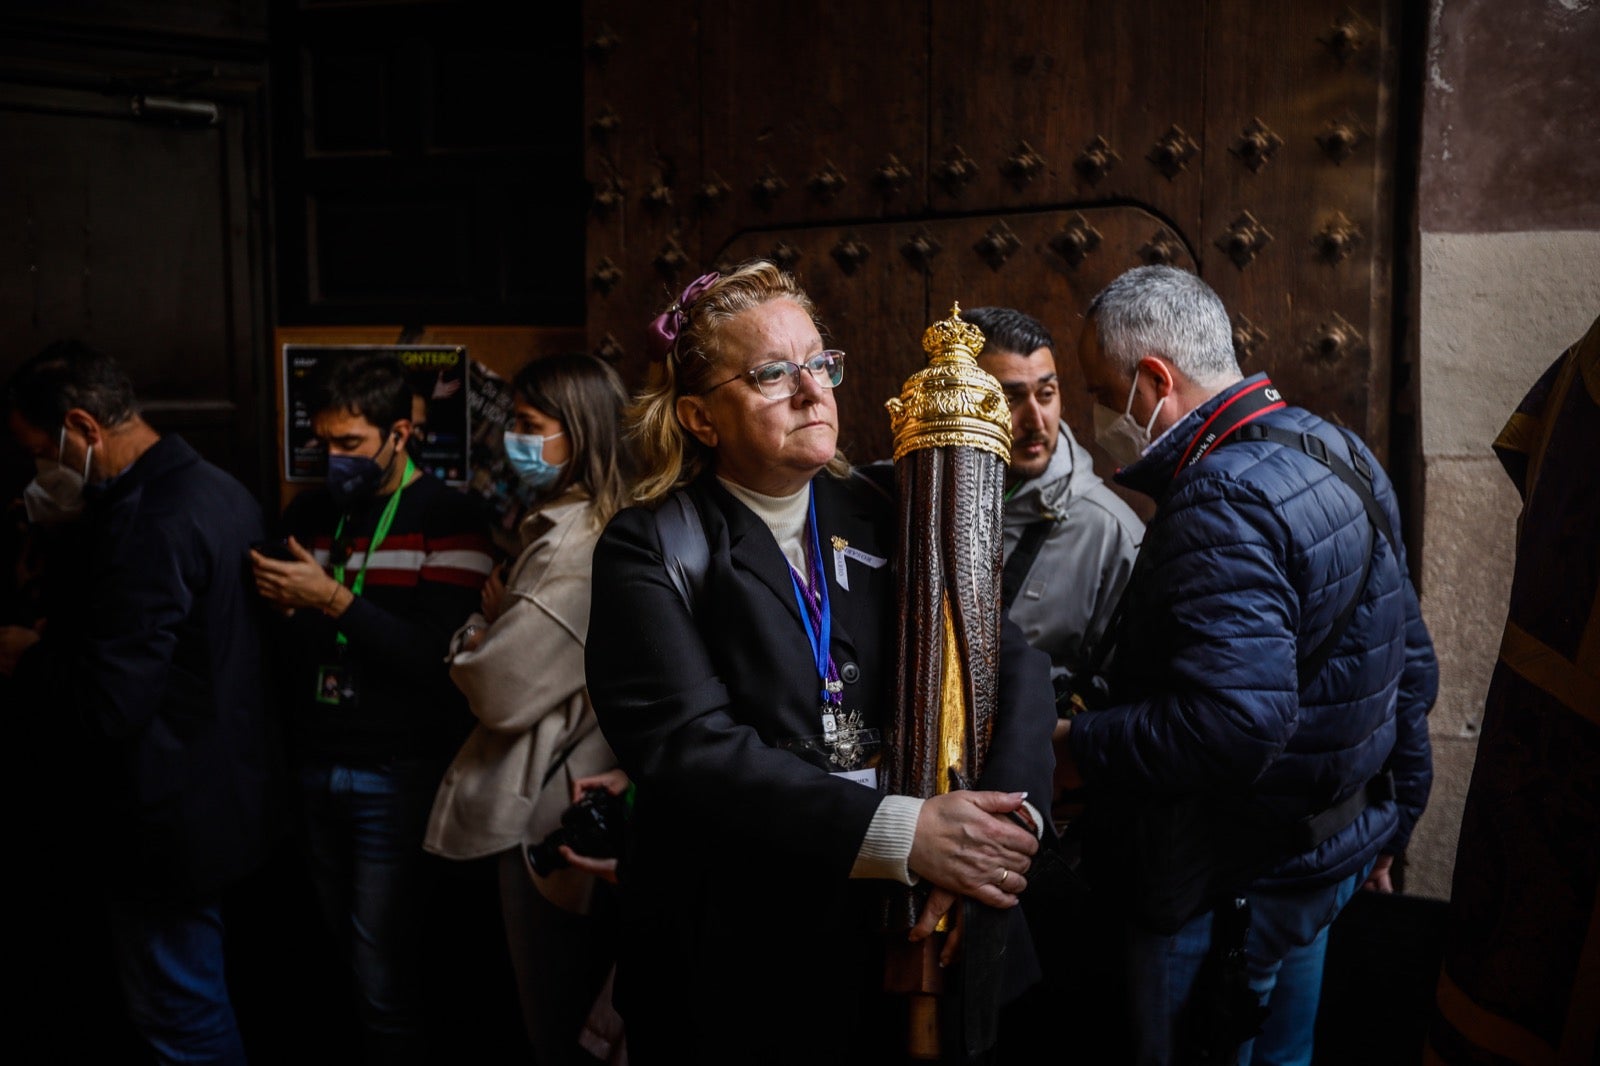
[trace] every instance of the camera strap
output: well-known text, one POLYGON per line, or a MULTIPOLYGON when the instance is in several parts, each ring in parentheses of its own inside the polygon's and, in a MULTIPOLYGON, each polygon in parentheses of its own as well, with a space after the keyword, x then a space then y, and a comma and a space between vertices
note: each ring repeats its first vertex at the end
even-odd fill
POLYGON ((1269 379, 1265 378, 1242 389, 1220 405, 1205 421, 1192 439, 1174 470, 1173 478, 1201 461, 1212 449, 1226 442, 1234 434, 1263 414, 1286 407, 1279 392, 1269 379))
POLYGON ((589 737, 587 733, 574 739, 563 748, 559 750, 551 760, 540 782, 541 789, 547 786, 562 769, 579 746, 589 737))

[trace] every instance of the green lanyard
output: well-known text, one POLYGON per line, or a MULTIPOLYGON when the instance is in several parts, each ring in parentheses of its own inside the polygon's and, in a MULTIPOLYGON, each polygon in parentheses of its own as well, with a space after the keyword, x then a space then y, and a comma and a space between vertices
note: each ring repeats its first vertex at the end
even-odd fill
MULTIPOLYGON (((391 496, 382 512, 363 558, 363 564, 350 590, 354 597, 362 596, 367 569, 373 556, 377 551, 391 528, 404 488, 411 478, 414 471, 413 461, 408 454, 401 485, 391 496)), ((342 562, 333 567, 333 576, 343 586, 347 569, 342 562)), ((334 532, 334 542, 337 543, 344 528, 347 516, 341 516, 334 532)), ((336 634, 337 643, 342 647, 348 643, 346 635, 341 631, 336 634)))

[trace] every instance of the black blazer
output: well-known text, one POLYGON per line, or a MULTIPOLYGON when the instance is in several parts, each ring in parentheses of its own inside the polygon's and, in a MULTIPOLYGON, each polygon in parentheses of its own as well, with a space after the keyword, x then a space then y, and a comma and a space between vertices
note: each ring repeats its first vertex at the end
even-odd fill
MULTIPOLYGON (((653 512, 633 507, 615 516, 597 545, 586 661, 589 687, 601 728, 623 767, 638 784, 631 845, 623 861, 624 939, 616 998, 640 1051, 666 1032, 674 1049, 696 1051, 704 1059, 758 1055, 788 1059, 864 1046, 856 1036, 880 995, 883 881, 851 881, 849 872, 881 797, 877 791, 829 774, 821 764, 784 746, 820 734, 819 679, 785 558, 764 522, 709 476, 687 489, 704 525, 711 560, 693 617, 666 574, 653 512)), ((814 480, 817 521, 832 609, 832 652, 844 682, 844 706, 880 729, 891 713, 896 605, 892 569, 847 561, 848 590, 835 576, 832 538, 884 559, 893 556, 895 506, 879 487, 858 476, 842 480, 823 474, 814 480)), ((1027 790, 1047 808, 1053 764, 1050 734, 1055 719, 1046 657, 1030 648, 1008 620, 1001 655, 1001 702, 982 788, 1027 790)))

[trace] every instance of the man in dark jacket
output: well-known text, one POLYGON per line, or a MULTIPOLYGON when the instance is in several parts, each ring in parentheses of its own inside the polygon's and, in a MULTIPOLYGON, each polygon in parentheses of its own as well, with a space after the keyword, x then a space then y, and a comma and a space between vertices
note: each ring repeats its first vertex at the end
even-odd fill
POLYGON ((13 677, 19 701, 32 709, 39 752, 74 760, 62 787, 87 790, 96 824, 84 844, 94 850, 93 875, 103 882, 120 982, 135 1026, 159 1061, 237 1063, 245 1058, 224 978, 221 893, 264 860, 268 845, 269 727, 263 700, 258 604, 251 587, 247 547, 263 535, 259 507, 243 487, 175 436, 161 436, 138 415, 130 381, 113 360, 77 342, 50 346, 15 372, 5 396, 11 433, 40 464, 40 476, 24 495, 35 521, 70 521, 83 548, 76 575, 61 575, 74 593, 47 604, 45 628, 0 628, 0 672, 13 677))
POLYGON ((1117 480, 1158 500, 1122 608, 1109 675, 1112 706, 1079 715, 1060 731, 1058 761, 1067 764, 1063 784, 1087 784, 1091 801, 1090 870, 1129 913, 1126 960, 1138 1063, 1195 1062, 1244 1037, 1241 1061, 1309 1062, 1327 927, 1362 882, 1387 890, 1389 863, 1403 850, 1432 782, 1426 719, 1437 689, 1437 665, 1407 572, 1393 488, 1360 440, 1284 400, 1263 374, 1243 379, 1233 354, 1229 319, 1217 295, 1192 273, 1145 266, 1113 281, 1091 304, 1079 351, 1088 388, 1100 403, 1098 440, 1121 462, 1117 480), (1196 980, 1204 971, 1226 975, 1231 957, 1245 1024, 1233 1035, 1192 1027, 1228 1016, 1205 997, 1226 986, 1196 980), (1224 915, 1241 918, 1242 956, 1220 941, 1224 915), (1267 1009, 1265 1027, 1251 1048, 1257 1001, 1267 1009))

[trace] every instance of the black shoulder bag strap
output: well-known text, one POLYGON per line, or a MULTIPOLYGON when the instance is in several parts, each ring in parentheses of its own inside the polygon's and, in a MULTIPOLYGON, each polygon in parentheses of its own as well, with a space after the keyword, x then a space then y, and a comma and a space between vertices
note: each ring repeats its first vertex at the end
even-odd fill
POLYGON ((1011 555, 1005 562, 1002 575, 1002 605, 1010 607, 1030 571, 1037 553, 1057 520, 1053 517, 1041 517, 1025 526, 1011 555))
MULTIPOLYGON (((680 489, 672 492, 654 512, 664 563, 668 576, 692 616, 703 587, 710 560, 709 547, 699 512, 685 490, 680 489)), ((892 492, 878 478, 858 470, 856 474, 865 484, 888 499, 893 500, 892 492)))
POLYGON ((698 511, 686 492, 680 489, 671 493, 654 512, 666 572, 692 617, 704 582, 710 559, 709 547, 698 511))
POLYGON ((1346 631, 1365 590, 1375 558, 1377 536, 1381 533, 1389 542, 1397 564, 1400 556, 1394 533, 1372 490, 1373 473, 1368 463, 1347 437, 1346 442, 1355 468, 1329 452, 1322 439, 1310 433, 1296 433, 1278 427, 1252 422, 1237 429, 1233 439, 1238 441, 1263 440, 1299 450, 1331 470, 1361 501, 1373 532, 1365 564, 1354 594, 1339 613, 1323 641, 1297 665, 1301 690, 1316 677, 1346 631))

